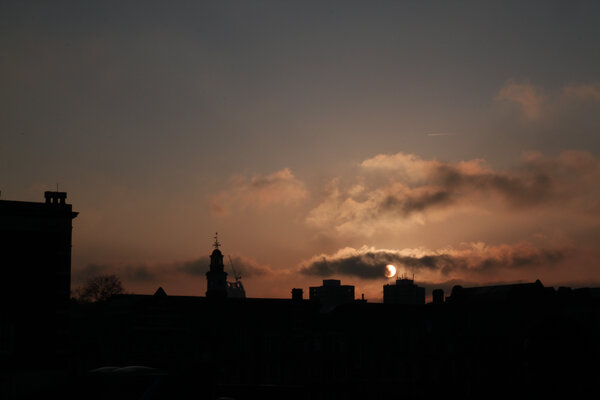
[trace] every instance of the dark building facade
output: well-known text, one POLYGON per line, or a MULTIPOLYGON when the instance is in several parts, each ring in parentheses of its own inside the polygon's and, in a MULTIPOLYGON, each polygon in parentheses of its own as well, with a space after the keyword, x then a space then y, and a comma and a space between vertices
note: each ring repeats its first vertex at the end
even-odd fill
POLYGON ((548 288, 544 287, 540 280, 535 282, 504 285, 483 286, 473 287, 463 287, 459 285, 455 285, 452 289, 451 295, 447 298, 446 302, 465 304, 483 303, 504 302, 526 302, 534 300, 541 301, 550 299, 555 294, 553 288, 548 288))
POLYGON ((405 304, 420 305, 425 304, 425 288, 417 286, 414 282, 414 280, 404 277, 396 280, 395 284, 386 284, 383 288, 383 302, 386 304, 405 304))
POLYGON ((0 397, 4 397, 1 390, 6 389, 6 397, 10 398, 16 386, 32 387, 36 380, 31 378, 32 370, 40 374, 46 374, 66 362, 70 346, 69 337, 72 220, 78 215, 66 201, 67 194, 63 192, 45 192, 45 202, 32 202, 0 200, 0 267, 2 275, 0 289, 0 377, 0 397))
POLYGON ((39 349, 33 349, 37 343, 43 344, 46 337, 52 337, 53 341, 65 329, 70 297, 72 220, 78 215, 66 201, 67 194, 63 192, 45 192, 45 203, 0 200, 0 259, 3 285, 0 291, 0 305, 4 324, 12 324, 15 337, 14 350, 19 353, 37 353, 39 349), (35 341, 26 339, 32 333, 36 335, 35 341))
POLYGON ((325 279, 322 286, 314 287, 309 287, 309 300, 317 301, 324 306, 333 306, 355 302, 355 288, 351 285, 341 285, 341 281, 336 279, 325 279))
MULTIPOLYGON (((552 290, 540 292, 533 286, 523 286, 518 294, 510 288, 497 288, 507 294, 504 300, 488 299, 481 303, 475 293, 469 301, 414 305, 353 302, 324 309, 317 301, 294 299, 245 299, 227 298, 217 302, 201 297, 169 296, 160 290, 155 296, 121 295, 102 303, 83 305, 74 311, 74 347, 81 378, 95 389, 96 398, 118 398, 120 392, 105 396, 114 386, 89 382, 89 371, 139 365, 150 367, 148 375, 161 371, 173 379, 161 398, 187 398, 174 395, 183 391, 196 399, 217 399, 222 396, 237 399, 395 399, 463 398, 468 399, 517 397, 544 398, 552 394, 571 399, 593 394, 599 368, 595 361, 600 354, 600 298, 593 292, 580 290, 560 296, 552 290)), ((107 373, 105 378, 115 382, 119 377, 107 373)))

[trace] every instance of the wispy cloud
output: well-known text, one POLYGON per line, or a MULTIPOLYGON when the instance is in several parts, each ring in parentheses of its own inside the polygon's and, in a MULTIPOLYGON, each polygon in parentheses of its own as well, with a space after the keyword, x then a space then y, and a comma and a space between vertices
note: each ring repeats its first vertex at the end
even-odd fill
POLYGON ((255 175, 250 178, 239 176, 231 177, 229 189, 221 192, 211 197, 210 201, 212 211, 218 215, 226 215, 230 213, 232 209, 243 209, 248 207, 255 208, 262 208, 280 205, 291 205, 297 203, 308 195, 304 183, 295 177, 290 169, 286 168, 268 175, 255 175))
POLYGON ((140 282, 156 282, 160 276, 160 272, 145 264, 139 264, 135 265, 131 264, 118 265, 112 264, 105 264, 91 263, 82 268, 77 268, 73 270, 73 281, 76 283, 81 283, 94 276, 105 274, 116 274, 121 280, 140 282))
POLYGON ((507 101, 515 103, 519 106, 524 116, 531 120, 539 119, 542 114, 542 108, 546 98, 541 89, 527 82, 517 82, 511 79, 507 81, 494 98, 499 101, 507 101))
MULTIPOLYGON (((179 281, 194 279, 204 283, 205 275, 209 268, 211 257, 207 254, 199 258, 183 261, 176 261, 150 264, 142 263, 130 263, 126 264, 112 263, 101 264, 97 263, 91 263, 79 268, 73 268, 73 283, 75 287, 84 283, 91 277, 103 274, 114 274, 122 280, 125 288, 143 285, 162 285, 166 282, 179 281)), ((232 255, 231 260, 237 273, 245 279, 276 277, 281 271, 274 270, 270 266, 261 264, 254 259, 239 255, 232 255)), ((227 257, 224 261, 226 271, 229 275, 228 280, 234 281, 231 265, 227 257)), ((199 286, 196 293, 203 293, 199 286)))
POLYGON ((562 88, 563 94, 567 96, 572 98, 576 98, 585 100, 600 101, 600 84, 570 84, 572 85, 567 85, 562 88))
POLYGON ((551 91, 532 84, 526 81, 518 82, 510 78, 498 92, 494 99, 499 102, 508 102, 516 105, 525 119, 529 121, 540 121, 546 119, 557 120, 562 116, 574 113, 583 113, 582 116, 585 117, 586 107, 581 107, 583 103, 593 104, 600 102, 600 84, 596 83, 575 83, 562 86, 560 89, 551 91))

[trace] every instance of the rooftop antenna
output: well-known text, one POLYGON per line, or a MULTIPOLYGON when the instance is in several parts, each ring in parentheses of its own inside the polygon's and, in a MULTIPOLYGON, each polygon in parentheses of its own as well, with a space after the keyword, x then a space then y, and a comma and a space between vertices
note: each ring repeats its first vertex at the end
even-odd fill
POLYGON ((59 188, 59 186, 57 182, 56 185, 56 192, 60 191, 58 190, 59 188))
POLYGON ((218 232, 215 232, 215 236, 214 237, 215 241, 213 245, 215 249, 219 249, 220 245, 221 245, 219 241, 218 240, 218 232))

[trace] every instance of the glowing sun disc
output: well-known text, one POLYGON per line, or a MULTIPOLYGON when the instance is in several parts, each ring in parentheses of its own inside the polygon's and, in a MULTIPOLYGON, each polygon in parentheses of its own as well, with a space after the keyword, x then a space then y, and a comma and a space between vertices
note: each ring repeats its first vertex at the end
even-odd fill
POLYGON ((393 277, 396 273, 396 267, 393 265, 389 264, 387 265, 386 266, 386 271, 385 276, 389 278, 393 277))

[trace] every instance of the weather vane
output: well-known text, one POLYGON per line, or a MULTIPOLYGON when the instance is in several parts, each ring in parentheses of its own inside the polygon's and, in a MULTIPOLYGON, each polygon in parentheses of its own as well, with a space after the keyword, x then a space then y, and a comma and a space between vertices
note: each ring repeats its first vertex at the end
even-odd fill
POLYGON ((215 239, 214 246, 215 249, 219 249, 220 245, 221 245, 219 241, 218 240, 218 232, 216 232, 214 238, 215 239))

